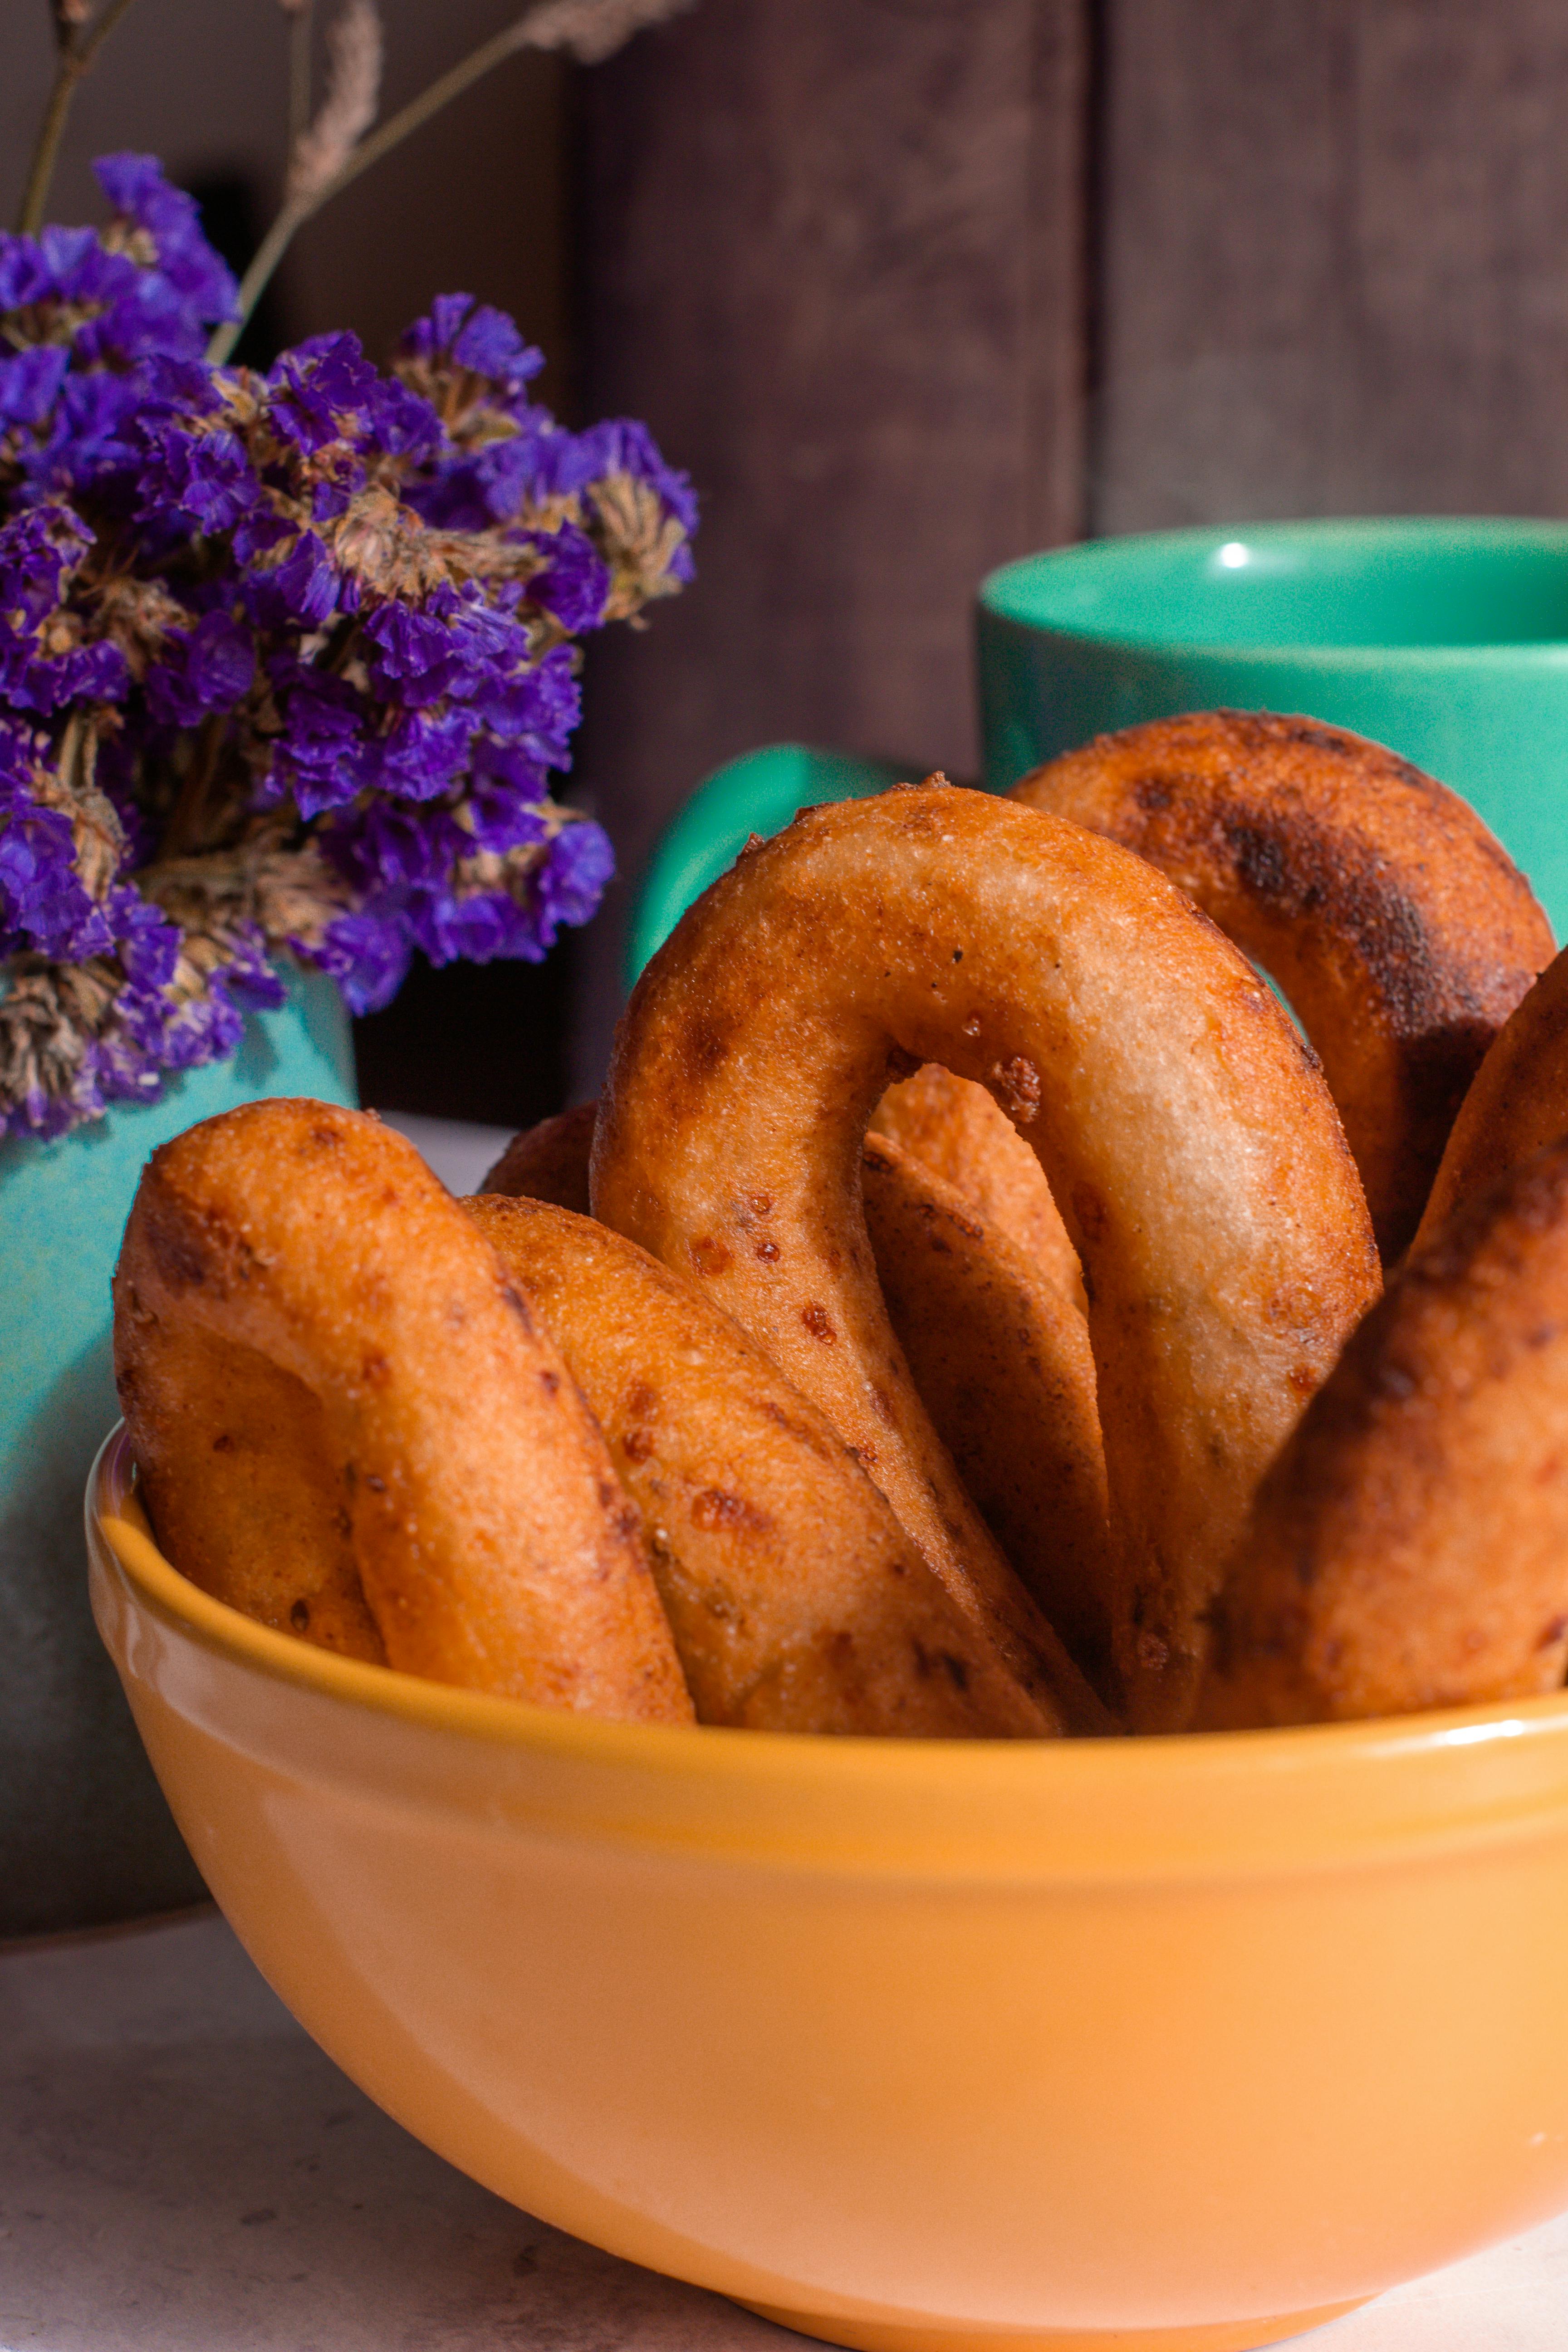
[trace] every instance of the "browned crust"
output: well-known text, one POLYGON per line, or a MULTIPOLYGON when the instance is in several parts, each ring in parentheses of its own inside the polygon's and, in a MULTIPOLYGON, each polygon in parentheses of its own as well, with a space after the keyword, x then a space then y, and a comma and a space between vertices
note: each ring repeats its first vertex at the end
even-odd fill
POLYGON ((955 1076, 938 1064, 928 1064, 910 1078, 889 1088, 872 1117, 871 1132, 885 1136, 970 1202, 991 1227, 1002 1234, 1064 1296, 1082 1309, 1085 1302, 1079 1263, 1034 1152, 984 1086, 955 1076))
POLYGON ((1353 1339, 1258 1494, 1255 1517, 1217 1611, 1213 1665, 1201 1700, 1200 1721, 1219 1727, 1390 1715, 1530 1696, 1559 1687, 1568 1661, 1568 1139, 1549 1146, 1460 1213, 1433 1246, 1414 1257, 1353 1339))
MULTIPOLYGON (((888 1094, 878 1112, 912 1124, 934 1154, 954 1156, 974 1186, 962 1192, 887 1136, 868 1136, 863 1163, 866 1219, 884 1298, 922 1402, 982 1517, 1093 1688, 1108 1700, 1114 1695, 1104 1465, 1079 1265, 1035 1158, 984 1090, 932 1066, 888 1094), (998 1202, 1029 1241, 1044 1233, 1043 1267, 975 1206, 975 1195, 998 1202)), ((586 1183, 594 1118, 574 1113, 519 1136, 487 1180, 485 1192, 568 1206, 586 1183)), ((613 1444, 615 1403, 574 1345, 573 1323, 561 1321, 555 1334, 613 1444)), ((659 1579, 700 1715, 705 1692, 664 1576, 659 1579)), ((1067 1678, 1069 1728, 1105 1727, 1067 1678)), ((641 1269, 658 1265, 633 1244, 593 1226, 641 1269)), ((508 1257, 503 1229, 485 1227, 500 1254, 528 1281, 528 1265, 508 1257)), ((791 1534, 803 1559, 821 1531, 808 1524, 791 1534)), ((702 1312, 711 1312, 689 1284, 658 1267, 702 1312)), ((661 1392, 681 1394, 677 1347, 673 1384, 661 1381, 661 1392)), ((793 1388, 802 1415, 817 1413, 793 1388)), ((627 1341, 641 1308, 628 1309, 627 1341)))
POLYGON ((1028 1258, 964 1196, 884 1135, 870 1135, 861 1159, 865 1213, 883 1297, 919 1394, 967 1490, 1007 1558, 1092 1684, 1113 1704, 1116 1691, 1111 1612, 1112 1577, 1104 1457, 1097 1411, 1094 1367, 1084 1315, 1051 1276, 1028 1258))
POLYGON ((630 1505, 563 1358, 487 1244, 405 1140, 373 1118, 307 1099, 257 1102, 194 1128, 155 1153, 142 1177, 115 1281, 117 1376, 153 1521, 177 1565, 234 1605, 277 1621, 278 1587, 297 1572, 308 1604, 321 1573, 315 1560, 279 1567, 236 1521, 266 1489, 279 1542, 318 1523, 328 1504, 345 1517, 331 1559, 342 1580, 353 1564, 391 1665, 440 1681, 625 1720, 691 1720, 691 1708, 630 1505), (291 1396, 311 1451, 297 1467, 281 1421, 258 1440, 262 1460, 211 1444, 213 1342, 260 1361, 266 1397, 291 1396), (276 1506, 297 1475, 310 1491, 292 1518, 276 1506))
POLYGON ((1220 710, 1152 721, 1103 737, 1035 771, 1014 788, 1014 798, 1098 830, 1160 867, 1279 983, 1320 1055, 1363 1181, 1384 1261, 1396 1259, 1414 1234, 1459 1103, 1491 1041, 1554 951, 1550 928, 1528 885, 1489 831, 1459 797, 1384 748, 1343 730, 1304 718, 1220 710))
POLYGON ((936 780, 871 800, 817 808, 749 852, 691 908, 643 974, 623 1022, 595 1133, 591 1179, 596 1215, 703 1285, 850 1441, 950 1591, 969 1592, 1024 1674, 1040 1620, 964 1492, 919 1399, 886 1317, 858 1202, 866 1125, 889 1078, 931 1060, 987 1086, 1032 1143, 1084 1264, 1116 1541, 1118 1656, 1135 1723, 1184 1721, 1201 1659, 1199 1626, 1260 1476, 1380 1284, 1363 1196, 1321 1074, 1264 984, 1189 899, 1144 862, 1076 825, 936 780))
POLYGON ((546 1119, 515 1136, 480 1185, 480 1193, 531 1198, 550 1202, 581 1215, 589 1214, 588 1166, 597 1105, 591 1102, 546 1119))
MULTIPOLYGON (((884 1135, 970 1202, 989 1225, 1007 1238, 1064 1296, 1084 1307, 1081 1268, 1035 1155, 985 1088, 932 1064, 889 1088, 872 1117, 871 1132, 884 1135)), ((482 1181, 480 1193, 546 1201, 580 1214, 589 1214, 589 1165, 597 1104, 588 1104, 544 1120, 516 1136, 482 1181)))
POLYGON ((1560 955, 1543 972, 1508 1021, 1486 1055, 1461 1106, 1431 1191, 1415 1244, 1420 1249, 1436 1239, 1455 1213, 1509 1170, 1568 1132, 1568 955, 1560 955))
POLYGON ((121 1254, 117 1279, 116 1361, 121 1401, 161 1546, 169 1559, 203 1590, 265 1624, 342 1654, 385 1664, 385 1647, 365 1600, 354 1551, 349 1491, 313 1390, 255 1349, 191 1323, 166 1299, 144 1221, 133 1213, 121 1254))
MULTIPOLYGON (((882 1497, 823 1416, 695 1286, 604 1226, 534 1199, 481 1197, 464 1205, 548 1323, 606 1436, 622 1481, 641 1509, 657 1578, 700 1721, 775 1730, 952 1738, 1042 1736, 1065 1727, 1027 1696, 938 1584, 882 1497)), ((1066 1718, 1079 1729, 1104 1724, 1088 1696, 1066 1718)))

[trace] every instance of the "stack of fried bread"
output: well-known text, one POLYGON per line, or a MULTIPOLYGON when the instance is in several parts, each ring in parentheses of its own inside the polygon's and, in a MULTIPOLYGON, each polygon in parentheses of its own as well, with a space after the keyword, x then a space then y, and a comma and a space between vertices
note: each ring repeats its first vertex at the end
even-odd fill
POLYGON ((615 1718, 906 1737, 1025 1737, 1219 1728, 1403 1713, 1550 1692, 1568 1672, 1568 973, 1527 883, 1464 803, 1381 748, 1317 722, 1219 711, 1134 728, 1051 761, 1001 800, 941 779, 811 811, 743 856, 688 912, 633 993, 602 1100, 518 1137, 475 1200, 455 1202, 405 1140, 372 1118, 310 1101, 263 1101, 195 1128, 153 1155, 134 1205, 115 1283, 117 1375, 151 1521, 173 1563, 217 1598, 309 1643, 448 1683, 615 1718))

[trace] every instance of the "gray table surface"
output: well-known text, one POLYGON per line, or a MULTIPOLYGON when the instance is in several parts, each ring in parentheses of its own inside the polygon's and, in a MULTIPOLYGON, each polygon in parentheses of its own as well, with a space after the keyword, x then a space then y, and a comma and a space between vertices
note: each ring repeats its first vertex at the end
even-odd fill
MULTIPOLYGON (((220 1917, 208 1910, 153 1926, 0 1951, 0 2346, 4 2352, 769 2352, 805 2341, 711 2295, 601 2253, 530 2218, 468 2180, 383 2116, 320 2052, 269 1991, 220 1917)), ((1568 2216, 1532 2235, 1394 2294, 1303 2341, 1320 2352, 1562 2352, 1568 2344, 1568 2216)))
MULTIPOLYGON (((570 2239, 484 2191, 420 2146, 356 2091, 288 2015, 214 1912, 136 1928, 0 1950, 0 2352, 763 2352, 805 2342, 704 2292, 647 2273, 570 2239)), ((1303 2341, 1324 2352, 1568 2352, 1568 2215, 1531 2234, 1392 2294, 1303 2341)), ((494 1130, 397 1118, 456 1191, 472 1190, 504 1140, 494 1130)))

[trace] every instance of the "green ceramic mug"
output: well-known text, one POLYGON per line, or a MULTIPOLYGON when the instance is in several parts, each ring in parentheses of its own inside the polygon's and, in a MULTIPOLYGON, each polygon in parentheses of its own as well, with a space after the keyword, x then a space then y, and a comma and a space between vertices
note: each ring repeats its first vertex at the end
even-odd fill
MULTIPOLYGON (((1151 718, 1222 706, 1271 709, 1337 722, 1387 744, 1468 798, 1530 877, 1561 938, 1568 922, 1568 523, 1485 519, 1373 520, 1234 526, 1087 542, 1023 559, 989 574, 978 593, 978 667, 985 783, 1004 791, 1035 764, 1096 734, 1151 718)), ((728 866, 750 833, 776 831, 803 803, 878 791, 895 772, 883 763, 783 744, 731 761, 694 793, 660 845, 642 891, 629 959, 633 977, 694 896, 728 866)))
POLYGON ((1477 518, 1370 520, 1237 526, 1094 541, 1024 559, 989 574, 978 594, 978 671, 986 784, 1005 791, 1032 766, 1096 734, 1175 712, 1226 706, 1300 714, 1338 724, 1384 743, 1468 799, 1530 877, 1561 939, 1568 920, 1568 523, 1477 518))

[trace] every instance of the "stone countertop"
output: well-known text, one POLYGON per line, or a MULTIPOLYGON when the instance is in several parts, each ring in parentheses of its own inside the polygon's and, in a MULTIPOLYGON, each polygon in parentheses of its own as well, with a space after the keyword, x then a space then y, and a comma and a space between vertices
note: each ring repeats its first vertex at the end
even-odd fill
MULTIPOLYGON (((314 2045, 269 1991, 216 1913, 205 1909, 162 1923, 0 1949, 0 2352, 763 2352, 805 2342, 716 2297, 598 2252, 503 2203, 428 2152, 363 2096, 314 2045)), ((1334 2352, 1559 2352, 1568 2344, 1568 2215, 1532 2234, 1394 2294, 1300 2342, 1334 2352)), ((472 1191, 507 1140, 503 1131, 391 1115, 456 1192, 472 1191)))

